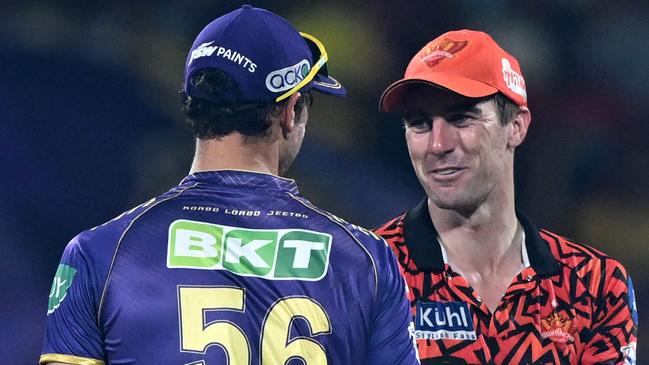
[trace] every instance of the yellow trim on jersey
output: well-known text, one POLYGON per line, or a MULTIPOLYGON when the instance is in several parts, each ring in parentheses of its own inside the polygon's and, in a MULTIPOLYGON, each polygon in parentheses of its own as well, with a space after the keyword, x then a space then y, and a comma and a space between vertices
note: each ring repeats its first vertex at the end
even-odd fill
POLYGON ((43 365, 52 362, 60 362, 68 364, 79 365, 104 365, 104 361, 95 359, 61 354, 42 354, 39 360, 39 364, 43 365))

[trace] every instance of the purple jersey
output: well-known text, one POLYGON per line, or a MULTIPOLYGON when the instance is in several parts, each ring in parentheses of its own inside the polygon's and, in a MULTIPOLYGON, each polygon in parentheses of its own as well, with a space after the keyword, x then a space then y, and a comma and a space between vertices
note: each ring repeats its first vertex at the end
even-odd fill
POLYGON ((237 171, 218 171, 194 173, 166 193, 74 238, 65 249, 50 292, 44 347, 40 364, 57 361, 74 364, 246 364, 418 364, 409 330, 410 318, 404 283, 392 253, 383 240, 316 207, 300 196, 294 181, 265 174, 237 171))

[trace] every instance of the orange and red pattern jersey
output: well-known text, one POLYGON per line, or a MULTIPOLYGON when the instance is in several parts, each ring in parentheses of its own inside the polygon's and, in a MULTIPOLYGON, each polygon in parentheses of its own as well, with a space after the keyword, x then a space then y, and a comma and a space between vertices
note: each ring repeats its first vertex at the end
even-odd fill
POLYGON ((498 365, 577 364, 581 365, 600 364, 635 364, 637 337, 637 314, 632 282, 625 269, 620 263, 597 250, 536 227, 521 211, 516 213, 525 233, 523 250, 529 264, 515 277, 495 310, 491 312, 465 278, 453 270, 444 259, 436 230, 428 212, 427 199, 413 209, 377 228, 375 232, 384 237, 397 257, 409 288, 408 294, 415 326, 414 332, 422 365, 431 364, 485 364, 498 365))

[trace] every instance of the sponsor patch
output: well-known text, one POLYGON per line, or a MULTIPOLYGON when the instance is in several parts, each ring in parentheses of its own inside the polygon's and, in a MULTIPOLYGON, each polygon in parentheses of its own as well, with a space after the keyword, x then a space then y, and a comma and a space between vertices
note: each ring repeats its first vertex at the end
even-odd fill
POLYGON ((424 339, 437 340, 441 339, 462 340, 476 340, 477 338, 471 314, 467 302, 442 302, 435 301, 431 302, 416 302, 415 326, 414 335, 416 339, 424 339))
POLYGON ((169 226, 167 268, 178 268, 212 270, 226 270, 239 275, 260 277, 273 280, 304 280, 311 281, 320 280, 327 272, 332 235, 314 231, 294 229, 279 229, 269 230, 247 229, 187 220, 176 220, 169 226))
POLYGON ((304 59, 303 60, 294 65, 281 69, 270 72, 266 78, 266 85, 267 89, 273 92, 277 92, 289 90, 302 81, 308 74, 311 68, 308 60, 304 59))
POLYGON ((70 266, 64 264, 60 264, 57 269, 51 288, 49 296, 47 313, 48 315, 54 312, 60 305, 65 298, 68 290, 71 285, 77 270, 70 266))
POLYGON ((525 83, 523 77, 512 68, 510 62, 505 58, 501 59, 503 79, 507 87, 513 92, 521 96, 527 101, 526 88, 525 83))
POLYGON ((203 43, 191 52, 191 57, 189 58, 188 65, 198 58, 215 56, 224 58, 236 63, 251 73, 256 71, 257 66, 254 62, 244 55, 235 50, 219 46, 212 41, 210 42, 203 43))

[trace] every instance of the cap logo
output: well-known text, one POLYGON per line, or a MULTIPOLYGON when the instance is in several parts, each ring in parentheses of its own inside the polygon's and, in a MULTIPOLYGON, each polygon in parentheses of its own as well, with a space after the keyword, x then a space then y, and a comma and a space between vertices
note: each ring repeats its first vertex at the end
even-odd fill
POLYGON ((453 59, 455 54, 467 46, 468 41, 455 41, 445 38, 436 44, 426 46, 420 53, 421 61, 425 63, 430 67, 434 66, 444 59, 453 59))
POLYGON ((512 68, 510 62, 506 58, 502 58, 501 62, 502 64, 502 72, 504 81, 508 88, 513 92, 523 97, 524 100, 527 100, 526 90, 525 83, 523 77, 519 74, 512 68))
POLYGON ((302 81, 308 74, 311 68, 308 60, 304 59, 303 60, 294 65, 270 72, 266 78, 266 88, 272 92, 279 92, 289 90, 302 81))
POLYGON ((211 57, 216 51, 216 56, 224 58, 236 63, 253 74, 258 66, 247 57, 236 51, 216 45, 211 45, 215 42, 211 41, 202 44, 192 51, 188 62, 188 66, 196 59, 204 57, 211 57))

